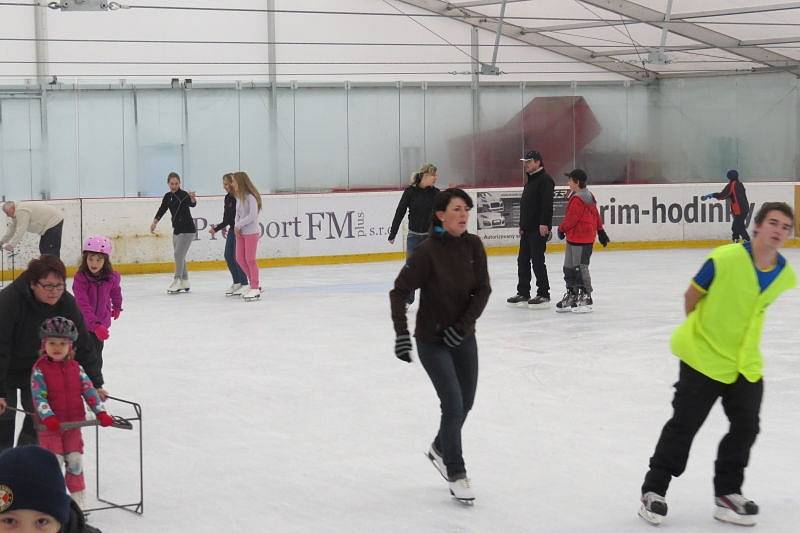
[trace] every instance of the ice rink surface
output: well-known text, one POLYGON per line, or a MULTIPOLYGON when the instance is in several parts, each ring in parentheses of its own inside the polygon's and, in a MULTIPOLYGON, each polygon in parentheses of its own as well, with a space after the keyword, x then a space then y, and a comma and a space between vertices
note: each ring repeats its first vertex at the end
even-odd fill
MULTIPOLYGON (((106 386, 111 393, 144 405, 145 513, 142 517, 115 510, 92 513, 91 522, 108 533, 143 532, 653 532, 637 515, 639 488, 661 427, 667 419, 679 362, 668 351, 668 337, 682 319, 683 292, 705 256, 705 250, 594 253, 591 268, 595 289, 595 313, 579 315, 508 308, 504 300, 516 292, 516 259, 512 256, 490 257, 493 295, 478 325, 480 372, 476 402, 464 429, 464 454, 478 502, 470 509, 451 500, 445 483, 423 455, 438 427, 438 400, 421 365, 397 361, 387 295, 401 262, 262 269, 263 300, 254 304, 224 297, 228 272, 191 272, 191 294, 166 295, 170 275, 123 276, 124 313, 114 325, 104 353, 106 386)), ((758 532, 797 532, 800 528, 800 425, 798 419, 800 376, 798 291, 786 293, 769 309, 762 346, 767 368, 761 434, 754 447, 744 492, 761 506, 758 532)), ((671 510, 661 530, 685 533, 739 530, 713 520, 713 463, 717 444, 728 426, 718 403, 695 441, 686 474, 674 480, 667 498, 671 510)), ((120 430, 105 429, 101 437, 103 493, 121 503, 137 500, 136 440, 120 430)), ((563 293, 562 254, 546 256, 554 301, 563 293)), ((93 433, 86 430, 88 482, 94 479, 93 433)), ((800 250, 785 252, 793 266, 800 267, 800 250)))

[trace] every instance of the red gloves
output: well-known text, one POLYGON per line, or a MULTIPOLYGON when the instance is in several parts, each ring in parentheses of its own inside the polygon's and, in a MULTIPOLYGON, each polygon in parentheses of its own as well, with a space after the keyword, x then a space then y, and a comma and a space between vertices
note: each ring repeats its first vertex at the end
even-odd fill
POLYGON ((49 431, 56 432, 60 431, 60 423, 59 419, 55 416, 51 416, 42 420, 42 423, 46 426, 49 431))
POLYGON ((109 333, 108 328, 99 324, 95 326, 93 331, 95 335, 99 340, 104 341, 109 338, 109 333))
POLYGON ((121 313, 122 309, 114 308, 111 313, 112 317, 114 320, 118 319, 121 313))
POLYGON ((96 417, 102 427, 108 427, 113 425, 113 419, 107 412, 103 411, 96 415, 96 417))

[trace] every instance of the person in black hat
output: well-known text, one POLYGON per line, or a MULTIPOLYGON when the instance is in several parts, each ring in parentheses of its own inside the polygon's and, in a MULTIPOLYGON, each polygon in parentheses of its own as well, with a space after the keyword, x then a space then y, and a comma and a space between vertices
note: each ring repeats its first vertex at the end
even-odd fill
POLYGON ((553 204, 554 181, 544 168, 541 153, 531 149, 522 159, 527 177, 527 181, 522 192, 519 224, 520 244, 518 256, 518 277, 517 294, 507 299, 508 304, 515 306, 527 306, 534 309, 550 307, 550 287, 545 262, 546 244, 551 235, 553 204), (531 300, 531 265, 536 278, 537 294, 531 300))
POLYGON ((749 213, 749 204, 744 186, 739 179, 739 174, 737 170, 733 169, 727 172, 728 183, 720 193, 712 193, 702 196, 701 199, 706 200, 713 198, 717 200, 724 200, 730 198, 730 208, 733 219, 731 231, 733 243, 742 240, 749 242, 750 238, 746 228, 746 220, 749 213))
POLYGON ((88 525, 80 508, 67 494, 61 468, 55 455, 39 446, 23 446, 0 452, 0 531, 32 531, 48 533, 101 533, 99 529, 88 525))

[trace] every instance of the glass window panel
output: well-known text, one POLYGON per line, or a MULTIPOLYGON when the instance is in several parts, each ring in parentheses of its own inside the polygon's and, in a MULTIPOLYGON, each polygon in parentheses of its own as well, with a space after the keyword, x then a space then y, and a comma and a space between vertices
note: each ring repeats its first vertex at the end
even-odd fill
POLYGON ((262 193, 273 192, 295 192, 294 154, 294 95, 291 89, 277 88, 277 113, 271 113, 271 90, 258 88, 241 90, 240 118, 241 128, 241 167, 249 173, 262 193))
POLYGON ((429 87, 425 90, 425 134, 427 162, 437 166, 439 174, 439 187, 444 188, 451 185, 472 186, 474 182, 473 153, 472 89, 468 87, 429 87))
POLYGON ((32 178, 31 125, 31 107, 32 103, 29 99, 17 98, 5 98, 0 100, 0 196, 8 200, 26 200, 34 197, 32 178))
POLYGON ((100 197, 123 196, 124 171, 123 162, 123 93, 116 91, 84 91, 76 92, 78 104, 78 145, 80 193, 84 197, 100 197))
POLYGON ((398 89, 387 87, 374 87, 370 88, 352 88, 349 92, 348 113, 350 189, 367 188, 393 188, 400 181, 399 130, 399 110, 398 89))
POLYGON ((178 90, 137 90, 136 95, 137 154, 138 166, 137 195, 161 197, 167 189, 166 177, 173 170, 183 175, 184 145, 183 92, 178 90))
POLYGON ((78 176, 78 160, 77 109, 78 101, 77 91, 58 90, 47 92, 47 162, 47 175, 42 175, 41 188, 49 191, 51 198, 74 198, 82 195, 79 185, 78 176))
POLYGON ((410 182, 410 176, 428 161, 425 150, 425 93, 420 87, 402 87, 400 91, 399 109, 400 125, 400 175, 394 186, 400 188, 406 187, 410 182))
POLYGON ((575 167, 581 168, 587 172, 591 183, 625 183, 627 179, 627 164, 630 156, 628 148, 627 99, 627 88, 621 83, 607 86, 589 86, 582 84, 578 85, 575 90, 576 97, 573 118, 575 122, 575 167))
POLYGON ((232 88, 226 89, 194 89, 185 91, 187 109, 188 159, 185 163, 183 180, 185 189, 195 191, 199 194, 221 194, 221 175, 240 169, 239 152, 239 91, 232 88))
MULTIPOLYGON (((525 150, 537 150, 541 153, 545 167, 557 184, 564 184, 564 180, 558 177, 575 167, 575 138, 576 132, 573 106, 577 100, 571 87, 567 85, 540 85, 538 86, 526 86, 524 90, 523 127, 523 137, 525 150)), ((519 185, 523 185, 524 175, 520 161, 519 185)), ((582 115, 584 121, 590 115, 582 115)))
POLYGON ((295 108, 296 156, 295 160, 297 187, 297 191, 315 191, 348 188, 347 94, 344 88, 319 88, 299 88, 295 90, 295 108))
POLYGON ((520 156, 524 152, 522 120, 522 90, 520 86, 494 86, 488 85, 479 87, 479 98, 478 133, 475 139, 475 173, 477 186, 518 186, 521 170, 520 156))

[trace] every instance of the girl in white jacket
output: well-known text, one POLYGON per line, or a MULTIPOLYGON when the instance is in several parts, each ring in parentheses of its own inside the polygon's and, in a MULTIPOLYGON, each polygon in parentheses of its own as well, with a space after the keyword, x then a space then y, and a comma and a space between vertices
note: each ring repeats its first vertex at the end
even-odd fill
POLYGON ((260 298, 261 288, 260 290, 259 270, 256 260, 257 245, 261 235, 261 230, 258 220, 259 213, 262 207, 262 201, 260 193, 246 172, 239 171, 233 173, 232 190, 237 199, 235 222, 234 229, 236 236, 236 259, 250 283, 249 289, 242 292, 242 297, 247 300, 260 298))

